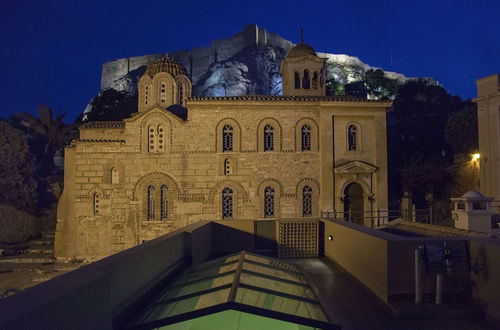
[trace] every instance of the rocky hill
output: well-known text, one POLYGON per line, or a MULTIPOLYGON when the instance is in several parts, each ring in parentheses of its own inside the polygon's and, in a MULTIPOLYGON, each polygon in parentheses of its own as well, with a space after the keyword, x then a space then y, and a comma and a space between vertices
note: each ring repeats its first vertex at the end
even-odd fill
MULTIPOLYGON (((278 95, 282 94, 281 77, 279 71, 280 63, 294 44, 276 34, 268 32, 254 25, 246 25, 243 30, 230 38, 213 41, 210 46, 162 54, 157 54, 121 59, 105 63, 102 71, 101 90, 97 96, 91 100, 84 113, 83 119, 88 118, 87 114, 95 109, 96 99, 103 95, 104 91, 111 89, 128 94, 133 99, 137 92, 136 86, 145 69, 146 65, 164 56, 169 56, 181 62, 189 73, 193 84, 193 96, 230 96, 254 94, 265 94, 278 95)), ((363 62, 357 57, 341 54, 318 53, 318 56, 327 58, 327 81, 342 85, 351 84, 365 79, 365 73, 371 69, 376 69, 363 62)), ((385 77, 402 83, 407 79, 404 75, 391 72, 385 72, 385 77)))

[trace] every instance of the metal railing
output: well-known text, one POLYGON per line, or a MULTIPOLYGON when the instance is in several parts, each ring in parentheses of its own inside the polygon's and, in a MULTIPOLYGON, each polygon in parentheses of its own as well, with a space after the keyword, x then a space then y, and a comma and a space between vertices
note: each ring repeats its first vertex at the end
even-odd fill
POLYGON ((402 220, 446 226, 453 226, 454 222, 449 211, 437 210, 428 208, 430 209, 397 210, 380 209, 371 211, 354 211, 350 210, 345 212, 335 211, 321 211, 321 217, 328 219, 338 219, 360 224, 374 228, 387 224, 393 220, 402 219, 402 220))

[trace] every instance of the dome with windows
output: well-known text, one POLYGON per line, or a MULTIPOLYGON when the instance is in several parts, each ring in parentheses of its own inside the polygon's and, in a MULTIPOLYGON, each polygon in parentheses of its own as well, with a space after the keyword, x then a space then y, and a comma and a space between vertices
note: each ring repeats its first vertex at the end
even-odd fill
POLYGON ((309 55, 316 56, 318 56, 317 55, 314 49, 309 45, 303 42, 300 42, 300 43, 294 46, 288 53, 286 57, 288 58, 297 57, 301 57, 309 55))
POLYGON ((171 73, 170 74, 175 77, 179 75, 183 75, 188 76, 187 72, 181 63, 171 58, 166 57, 153 62, 148 65, 145 73, 151 77, 153 77, 157 74, 163 72, 171 73))

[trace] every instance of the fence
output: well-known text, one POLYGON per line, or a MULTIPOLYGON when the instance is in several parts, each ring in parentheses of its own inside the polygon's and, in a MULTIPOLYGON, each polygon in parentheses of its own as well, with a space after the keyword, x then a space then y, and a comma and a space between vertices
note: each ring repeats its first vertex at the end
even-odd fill
POLYGON ((333 219, 342 219, 351 222, 360 224, 369 225, 372 229, 388 223, 394 220, 400 219, 408 221, 413 221, 422 223, 426 223, 445 226, 453 226, 454 223, 452 219, 450 211, 442 210, 436 210, 431 208, 425 209, 414 209, 412 210, 395 210, 381 209, 370 211, 356 211, 350 210, 345 212, 335 211, 321 211, 321 217, 333 219))

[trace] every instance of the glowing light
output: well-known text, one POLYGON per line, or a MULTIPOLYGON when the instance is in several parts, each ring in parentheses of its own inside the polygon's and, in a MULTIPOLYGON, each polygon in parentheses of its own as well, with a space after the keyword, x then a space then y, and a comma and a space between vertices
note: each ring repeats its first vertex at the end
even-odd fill
POLYGON ((480 154, 479 153, 476 153, 472 154, 472 160, 474 161, 478 161, 480 157, 480 154))

